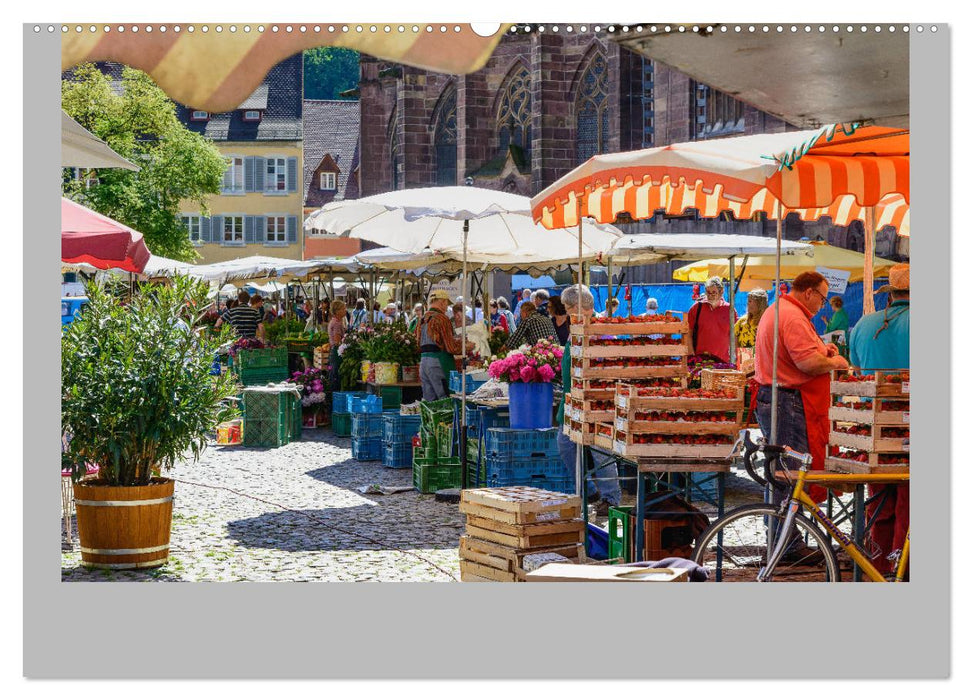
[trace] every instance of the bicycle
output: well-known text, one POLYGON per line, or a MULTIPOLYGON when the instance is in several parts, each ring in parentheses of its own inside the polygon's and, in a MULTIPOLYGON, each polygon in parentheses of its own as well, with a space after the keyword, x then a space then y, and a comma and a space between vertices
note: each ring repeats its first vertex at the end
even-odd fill
POLYGON ((835 541, 870 580, 876 582, 900 582, 904 580, 909 561, 910 545, 909 529, 901 550, 890 555, 897 563, 889 579, 878 572, 871 560, 822 510, 804 491, 806 484, 818 484, 831 487, 836 484, 899 483, 909 481, 909 474, 842 474, 810 472, 811 456, 784 446, 768 445, 763 438, 754 443, 748 430, 743 431, 733 450, 733 456, 738 454, 739 447, 744 447, 743 461, 747 473, 763 487, 767 482, 786 493, 780 504, 751 504, 734 509, 713 523, 699 536, 692 559, 702 566, 715 565, 716 580, 749 581, 763 582, 780 581, 840 581, 840 567, 830 542, 835 541), (765 478, 758 476, 752 460, 759 451, 764 455, 765 478), (798 474, 794 482, 783 456, 799 462, 798 474), (785 475, 786 481, 775 478, 779 471, 785 475))

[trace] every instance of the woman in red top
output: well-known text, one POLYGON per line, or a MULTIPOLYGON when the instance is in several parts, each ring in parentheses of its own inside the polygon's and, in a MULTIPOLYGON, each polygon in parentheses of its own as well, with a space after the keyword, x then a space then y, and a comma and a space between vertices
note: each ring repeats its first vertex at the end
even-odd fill
POLYGON ((714 356, 724 363, 730 363, 729 338, 736 320, 734 311, 723 298, 724 286, 722 280, 716 276, 708 279, 705 284, 706 299, 697 301, 688 311, 688 322, 692 340, 693 354, 698 355, 706 354, 714 356))

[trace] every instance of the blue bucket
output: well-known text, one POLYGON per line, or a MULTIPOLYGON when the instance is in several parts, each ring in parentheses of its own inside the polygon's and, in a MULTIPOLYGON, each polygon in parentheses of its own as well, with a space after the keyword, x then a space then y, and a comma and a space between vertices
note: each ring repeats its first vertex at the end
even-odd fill
POLYGON ((543 429, 552 427, 553 385, 548 382, 510 382, 509 387, 510 428, 515 429, 543 429))

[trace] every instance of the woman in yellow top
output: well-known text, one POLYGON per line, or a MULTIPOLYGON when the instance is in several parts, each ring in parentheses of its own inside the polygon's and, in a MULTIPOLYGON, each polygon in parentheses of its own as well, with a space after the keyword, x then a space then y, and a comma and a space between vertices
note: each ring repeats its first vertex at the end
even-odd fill
POLYGON ((749 292, 747 300, 747 313, 736 321, 734 329, 738 348, 754 348, 756 339, 756 334, 759 322, 768 305, 767 291, 757 288, 749 292))

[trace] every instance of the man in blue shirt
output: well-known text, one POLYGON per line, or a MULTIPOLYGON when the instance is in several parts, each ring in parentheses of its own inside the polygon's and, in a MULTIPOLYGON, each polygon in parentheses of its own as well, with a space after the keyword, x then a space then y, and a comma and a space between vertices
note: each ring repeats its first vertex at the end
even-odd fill
MULTIPOLYGON (((889 303, 885 310, 865 315, 852 330, 850 337, 850 358, 852 366, 867 369, 909 369, 909 264, 897 264, 889 270, 889 284, 877 291, 889 291, 889 303)), ((909 527, 909 482, 896 485, 870 485, 871 497, 886 491, 886 499, 874 517, 881 499, 875 498, 868 508, 868 517, 872 520, 871 539, 877 552, 874 561, 876 567, 884 576, 893 570, 893 563, 886 558, 888 554, 902 549, 909 527)))

